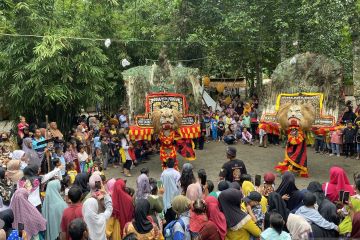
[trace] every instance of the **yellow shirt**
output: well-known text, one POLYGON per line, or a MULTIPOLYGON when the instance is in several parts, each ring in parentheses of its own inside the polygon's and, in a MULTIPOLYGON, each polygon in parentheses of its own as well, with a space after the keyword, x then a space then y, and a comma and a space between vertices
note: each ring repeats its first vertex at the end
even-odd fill
POLYGON ((261 231, 260 229, 251 218, 248 214, 243 220, 236 225, 236 230, 232 228, 233 229, 228 229, 225 239, 226 240, 250 240, 250 237, 253 236, 257 238, 260 237, 261 231))
POLYGON ((68 171, 67 172, 67 173, 70 178, 70 184, 73 184, 77 175, 77 171, 75 170, 70 170, 68 171))
POLYGON ((107 238, 110 238, 110 236, 112 240, 121 240, 121 235, 120 231, 121 227, 118 219, 112 217, 107 221, 106 230, 106 234, 107 238))

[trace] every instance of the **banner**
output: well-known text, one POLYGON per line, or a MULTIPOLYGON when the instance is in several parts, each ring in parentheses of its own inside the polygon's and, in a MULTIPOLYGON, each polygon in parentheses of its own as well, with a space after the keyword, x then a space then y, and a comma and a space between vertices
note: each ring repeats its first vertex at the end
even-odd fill
POLYGON ((163 108, 168 108, 175 109, 184 114, 186 114, 187 111, 187 107, 186 103, 185 96, 181 94, 172 93, 168 93, 164 92, 165 93, 158 93, 148 94, 146 98, 146 113, 151 113, 155 110, 163 108))

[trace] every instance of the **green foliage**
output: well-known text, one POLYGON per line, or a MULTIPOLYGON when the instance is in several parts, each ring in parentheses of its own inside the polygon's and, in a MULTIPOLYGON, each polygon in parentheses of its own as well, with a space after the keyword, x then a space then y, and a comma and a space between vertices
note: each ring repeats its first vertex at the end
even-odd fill
POLYGON ((229 77, 246 76, 251 92, 261 93, 262 74, 270 76, 282 59, 288 58, 298 53, 309 52, 323 54, 340 62, 347 82, 353 78, 353 44, 359 35, 359 1, 353 0, 340 1, 276 0, 243 1, 233 0, 106 0, 102 1, 90 0, 79 1, 67 0, 0 0, 0 33, 43 35, 47 37, 20 37, 0 36, 0 86, 5 103, 14 117, 20 114, 25 114, 33 119, 44 119, 44 115, 48 114, 54 118, 64 117, 64 121, 84 107, 100 103, 107 106, 107 110, 111 111, 124 104, 125 94, 121 72, 125 69, 121 66, 121 60, 126 57, 131 63, 131 67, 153 63, 150 59, 156 59, 164 44, 166 44, 169 59, 203 59, 181 63, 186 67, 198 68, 201 75, 208 74, 219 77, 229 77), (85 38, 105 38, 125 40, 112 43, 109 48, 105 48, 103 42, 83 39, 69 39, 62 36, 73 36, 85 38))

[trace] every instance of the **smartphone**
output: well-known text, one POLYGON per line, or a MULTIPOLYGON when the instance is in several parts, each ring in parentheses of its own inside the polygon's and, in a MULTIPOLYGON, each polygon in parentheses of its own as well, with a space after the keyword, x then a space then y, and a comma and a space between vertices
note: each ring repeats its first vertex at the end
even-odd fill
POLYGON ((345 191, 343 195, 342 203, 343 202, 345 204, 347 204, 349 202, 350 192, 346 191, 345 191))
POLYGON ((339 201, 342 202, 343 202, 343 200, 344 190, 340 190, 339 193, 339 201))
POLYGON ((95 183, 95 187, 98 192, 101 188, 101 181, 96 181, 95 183))
POLYGON ((22 237, 22 233, 24 229, 24 224, 22 223, 18 223, 18 227, 19 237, 21 238, 22 237))
POLYGON ((158 182, 157 180, 157 187, 158 189, 163 187, 163 183, 160 179, 158 182))
POLYGON ((255 186, 259 187, 261 184, 261 175, 255 175, 255 186))

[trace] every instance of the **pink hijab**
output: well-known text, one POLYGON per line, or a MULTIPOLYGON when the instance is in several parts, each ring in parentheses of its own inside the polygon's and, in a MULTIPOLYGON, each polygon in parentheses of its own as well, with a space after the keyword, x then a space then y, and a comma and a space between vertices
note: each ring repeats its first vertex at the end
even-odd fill
POLYGON ((209 219, 210 220, 215 223, 219 232, 221 239, 224 240, 227 232, 227 227, 226 220, 224 214, 220 211, 219 207, 219 203, 217 199, 216 198, 212 196, 209 196, 205 198, 205 200, 207 208, 207 215, 209 219))
POLYGON ((106 184, 106 186, 107 190, 110 195, 110 197, 113 193, 114 188, 116 181, 116 180, 117 179, 113 178, 109 180, 108 180, 106 184))
POLYGON ((16 190, 12 199, 10 205, 11 210, 13 211, 14 219, 12 226, 16 229, 18 227, 18 223, 24 223, 24 229, 28 235, 29 240, 30 239, 41 231, 46 231, 46 220, 41 214, 28 200, 29 192, 24 188, 20 188, 16 190))
POLYGON ((353 186, 350 183, 344 170, 345 169, 335 166, 330 168, 330 181, 322 185, 322 188, 325 193, 326 197, 331 201, 334 202, 339 200, 339 191, 342 191, 341 190, 350 192, 351 196, 355 194, 353 186))
POLYGON ((193 183, 188 186, 186 193, 186 197, 190 199, 193 202, 197 200, 198 199, 202 199, 202 192, 201 185, 198 183, 193 183))

